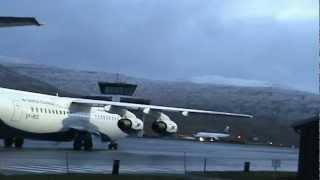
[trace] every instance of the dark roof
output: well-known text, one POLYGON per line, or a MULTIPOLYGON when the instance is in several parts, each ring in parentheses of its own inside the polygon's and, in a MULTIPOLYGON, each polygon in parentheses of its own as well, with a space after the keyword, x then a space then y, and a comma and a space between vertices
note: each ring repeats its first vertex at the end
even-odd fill
POLYGON ((320 114, 317 116, 316 116, 302 120, 296 122, 292 124, 292 126, 295 130, 300 129, 303 127, 309 126, 310 125, 315 122, 318 122, 319 123, 320 114))

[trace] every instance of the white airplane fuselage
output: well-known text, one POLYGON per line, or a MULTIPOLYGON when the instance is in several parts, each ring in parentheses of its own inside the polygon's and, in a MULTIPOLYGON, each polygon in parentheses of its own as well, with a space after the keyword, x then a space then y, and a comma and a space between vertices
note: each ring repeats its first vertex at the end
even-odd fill
MULTIPOLYGON (((68 120, 75 117, 86 117, 90 123, 97 131, 101 133, 100 135, 111 141, 114 141, 127 136, 118 126, 117 124, 121 117, 120 115, 111 113, 104 111, 103 107, 90 107, 88 112, 82 112, 74 113, 70 112, 70 107, 72 102, 72 98, 61 97, 41 94, 15 90, 0 88, 0 138, 5 138, 9 136, 22 136, 26 138, 46 140, 65 141, 71 141, 74 137, 70 127, 65 127, 68 120)), ((78 121, 75 118, 74 121, 78 121)))

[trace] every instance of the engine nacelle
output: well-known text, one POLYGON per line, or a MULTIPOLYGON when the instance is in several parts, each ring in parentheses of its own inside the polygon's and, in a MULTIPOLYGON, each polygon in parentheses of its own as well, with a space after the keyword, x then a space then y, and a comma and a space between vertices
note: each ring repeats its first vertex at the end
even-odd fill
POLYGON ((171 134, 177 133, 178 128, 176 123, 169 118, 168 116, 163 113, 159 113, 159 118, 154 122, 153 122, 152 126, 152 130, 157 133, 162 135, 171 134))
POLYGON ((131 112, 127 110, 125 110, 122 117, 118 122, 118 127, 124 132, 130 134, 136 133, 143 130, 143 127, 144 125, 142 120, 138 118, 131 112))

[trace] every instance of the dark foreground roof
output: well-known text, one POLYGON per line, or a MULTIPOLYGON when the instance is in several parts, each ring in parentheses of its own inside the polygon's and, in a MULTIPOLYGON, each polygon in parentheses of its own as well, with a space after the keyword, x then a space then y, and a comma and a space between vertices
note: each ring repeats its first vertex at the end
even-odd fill
POLYGON ((292 124, 292 126, 296 131, 304 127, 306 127, 312 125, 314 123, 319 123, 320 115, 319 113, 318 115, 313 117, 309 118, 299 121, 296 122, 292 124))

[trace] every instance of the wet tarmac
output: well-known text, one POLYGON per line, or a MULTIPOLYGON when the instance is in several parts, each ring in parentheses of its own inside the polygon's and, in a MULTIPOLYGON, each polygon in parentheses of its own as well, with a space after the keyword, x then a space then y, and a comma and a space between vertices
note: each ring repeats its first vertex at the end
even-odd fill
POLYGON ((116 151, 107 150, 107 144, 95 142, 95 150, 89 152, 72 150, 72 143, 58 143, 39 141, 25 141, 24 149, 19 150, 3 148, 1 140, 0 153, 0 172, 7 174, 28 173, 105 173, 111 173, 113 160, 120 160, 120 172, 125 173, 174 173, 181 174, 186 171, 203 171, 205 167, 206 171, 217 170, 221 171, 230 170, 242 170, 244 162, 250 161, 252 170, 273 170, 272 164, 272 160, 276 159, 281 161, 281 166, 277 171, 296 171, 298 160, 298 149, 280 148, 268 146, 246 145, 215 143, 204 143, 193 141, 185 141, 135 138, 128 138, 123 140, 119 141, 119 149, 116 151))

